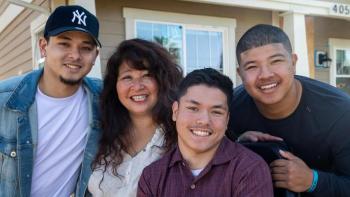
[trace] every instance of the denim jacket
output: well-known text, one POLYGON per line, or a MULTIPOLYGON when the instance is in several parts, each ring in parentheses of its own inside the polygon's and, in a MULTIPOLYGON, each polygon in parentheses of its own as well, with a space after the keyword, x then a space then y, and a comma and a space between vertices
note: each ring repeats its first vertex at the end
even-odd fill
MULTIPOLYGON (((0 197, 25 197, 30 196, 33 166, 33 162, 37 144, 37 111, 35 97, 39 80, 43 70, 36 70, 24 76, 16 77, 0 82, 0 197)), ((83 79, 83 86, 87 93, 89 106, 89 126, 88 141, 84 153, 83 159, 77 184, 75 196, 84 196, 86 191, 88 180, 92 172, 91 167, 91 163, 97 151, 100 134, 100 113, 98 108, 99 104, 99 95, 101 87, 101 81, 96 79, 86 78, 83 79)))

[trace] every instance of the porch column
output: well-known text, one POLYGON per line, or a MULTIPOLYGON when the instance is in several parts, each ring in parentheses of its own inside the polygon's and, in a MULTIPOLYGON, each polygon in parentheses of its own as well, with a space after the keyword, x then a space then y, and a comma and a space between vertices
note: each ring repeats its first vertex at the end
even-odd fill
POLYGON ((283 14, 282 13, 283 21, 283 28, 289 37, 294 51, 297 55, 298 59, 296 67, 296 74, 305 76, 309 77, 310 75, 308 59, 307 40, 306 36, 305 19, 305 15, 302 13, 288 12, 283 14))

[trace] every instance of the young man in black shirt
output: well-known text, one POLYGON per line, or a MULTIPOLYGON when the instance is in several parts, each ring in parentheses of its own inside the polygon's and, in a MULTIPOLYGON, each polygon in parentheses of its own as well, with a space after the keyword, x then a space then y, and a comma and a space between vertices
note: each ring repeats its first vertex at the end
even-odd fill
POLYGON ((297 55, 292 53, 292 48, 288 36, 279 28, 269 25, 257 25, 248 30, 242 37, 237 45, 236 54, 239 65, 238 71, 243 83, 235 92, 232 104, 228 136, 232 139, 251 141, 284 140, 292 152, 279 151, 283 158, 272 162, 270 166, 275 186, 297 192, 301 192, 301 196, 335 196, 340 197, 350 196, 350 137, 348 137, 350 133, 350 97, 336 88, 312 79, 300 76, 295 76, 295 67, 297 60, 297 55))

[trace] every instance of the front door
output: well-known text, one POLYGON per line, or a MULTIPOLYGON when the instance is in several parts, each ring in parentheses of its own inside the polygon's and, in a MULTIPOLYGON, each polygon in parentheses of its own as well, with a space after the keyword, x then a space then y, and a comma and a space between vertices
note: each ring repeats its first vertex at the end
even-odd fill
POLYGON ((350 40, 340 39, 329 39, 330 47, 330 57, 332 60, 330 68, 330 74, 331 84, 342 90, 347 93, 350 94, 350 40))

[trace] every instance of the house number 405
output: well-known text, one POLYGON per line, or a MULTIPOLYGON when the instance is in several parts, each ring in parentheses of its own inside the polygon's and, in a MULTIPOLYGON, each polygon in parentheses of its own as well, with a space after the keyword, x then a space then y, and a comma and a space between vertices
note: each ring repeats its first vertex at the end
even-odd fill
POLYGON ((332 8, 332 10, 333 14, 338 15, 344 15, 349 16, 350 14, 350 6, 342 4, 334 4, 332 8))

